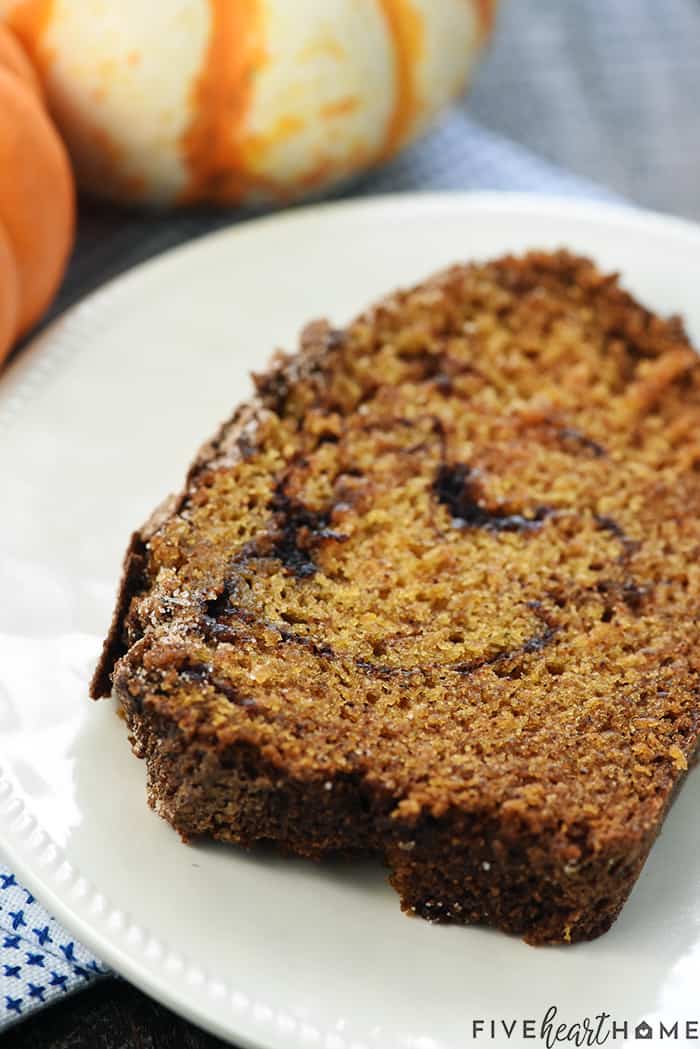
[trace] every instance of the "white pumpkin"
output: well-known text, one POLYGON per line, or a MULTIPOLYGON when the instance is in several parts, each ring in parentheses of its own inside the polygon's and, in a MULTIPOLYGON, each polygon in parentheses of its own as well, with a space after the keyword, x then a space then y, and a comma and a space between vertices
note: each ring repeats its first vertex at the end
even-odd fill
POLYGON ((495 0, 118 0, 0 0, 0 14, 20 36, 40 71, 54 116, 72 152, 80 184, 94 193, 118 199, 170 203, 205 201, 231 203, 290 198, 323 188, 389 156, 422 129, 431 116, 463 87, 490 23, 495 0))

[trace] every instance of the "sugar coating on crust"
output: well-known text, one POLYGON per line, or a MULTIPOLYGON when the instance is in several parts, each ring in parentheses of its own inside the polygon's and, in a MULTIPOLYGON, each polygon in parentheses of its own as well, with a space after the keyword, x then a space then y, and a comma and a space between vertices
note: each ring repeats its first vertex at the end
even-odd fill
POLYGON ((369 849, 385 856, 405 907, 430 918, 494 924, 542 943, 595 936, 612 923, 632 885, 697 745, 700 718, 700 364, 679 323, 651 315, 587 260, 559 251, 453 268, 381 302, 341 332, 319 323, 307 329, 297 356, 281 358, 257 383, 258 393, 199 455, 183 493, 132 545, 125 587, 93 691, 104 695, 112 681, 126 712, 135 747, 148 760, 151 802, 187 837, 203 833, 248 845, 265 838, 304 856, 369 849))

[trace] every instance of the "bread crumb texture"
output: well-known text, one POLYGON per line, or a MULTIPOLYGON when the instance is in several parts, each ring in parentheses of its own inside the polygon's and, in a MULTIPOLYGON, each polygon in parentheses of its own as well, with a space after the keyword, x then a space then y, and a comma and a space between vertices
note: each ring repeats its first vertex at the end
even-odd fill
POLYGON ((587 939, 608 929, 629 893, 696 747, 700 720, 700 365, 679 321, 653 316, 584 258, 538 253, 457 267, 385 299, 341 332, 319 322, 308 327, 296 356, 280 356, 257 382, 258 392, 202 451, 177 502, 133 540, 120 604, 94 692, 115 689, 125 709, 135 749, 148 760, 150 802, 187 838, 203 834, 248 845, 265 840, 304 856, 372 851, 384 857, 405 909, 432 919, 492 924, 538 943, 587 939))

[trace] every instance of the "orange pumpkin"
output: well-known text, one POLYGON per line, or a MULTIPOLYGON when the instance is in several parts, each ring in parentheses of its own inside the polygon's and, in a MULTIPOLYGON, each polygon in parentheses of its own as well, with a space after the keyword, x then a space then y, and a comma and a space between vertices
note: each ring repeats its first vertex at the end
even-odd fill
POLYGON ((37 76, 17 40, 0 23, 0 362, 4 359, 15 339, 25 333, 38 319, 53 297, 63 274, 73 241, 75 213, 73 177, 65 148, 47 114, 37 76))

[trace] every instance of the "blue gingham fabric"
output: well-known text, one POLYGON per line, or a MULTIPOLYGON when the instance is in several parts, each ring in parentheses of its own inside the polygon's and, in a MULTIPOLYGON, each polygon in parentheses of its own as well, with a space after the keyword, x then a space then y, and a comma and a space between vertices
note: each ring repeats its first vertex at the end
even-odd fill
MULTIPOLYGON (((391 191, 426 190, 512 190, 574 195, 602 199, 612 197, 605 189, 557 169, 524 149, 477 125, 459 107, 425 138, 384 169, 364 179, 345 195, 366 195, 391 191)), ((0 854, 0 1030, 30 1015, 33 1011, 87 985, 110 971, 45 912, 40 904, 3 864, 0 854)), ((239 214, 146 216, 133 214, 122 216, 109 236, 96 236, 96 229, 107 221, 99 211, 89 216, 80 234, 78 249, 59 302, 59 309, 75 299, 92 284, 147 257, 184 240, 240 218, 239 214)))
POLYGON ((29 890, 20 885, 12 872, 0 863, 0 1030, 52 1001, 84 986, 108 971, 96 958, 50 917, 29 890))

